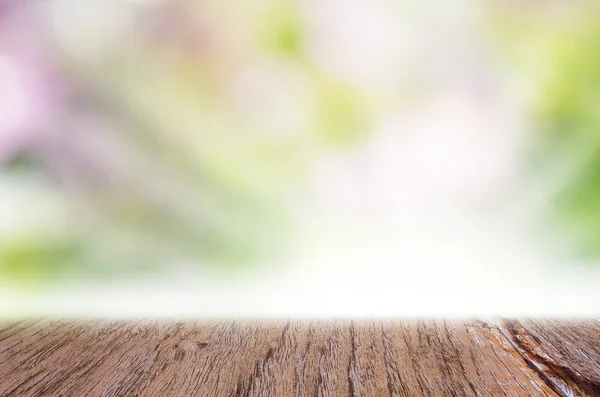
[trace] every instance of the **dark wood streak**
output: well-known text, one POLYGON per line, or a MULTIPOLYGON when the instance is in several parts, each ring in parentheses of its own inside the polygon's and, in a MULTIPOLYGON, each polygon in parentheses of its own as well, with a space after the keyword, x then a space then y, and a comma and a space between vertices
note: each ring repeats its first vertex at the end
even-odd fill
POLYGON ((355 382, 354 378, 353 373, 356 373, 356 368, 357 350, 355 338, 356 338, 356 332, 354 322, 350 322, 350 346, 351 356, 348 365, 347 369, 348 377, 349 393, 349 397, 358 397, 357 391, 355 387, 355 382))
POLYGON ((600 396, 600 322, 512 320, 484 321, 452 321, 419 319, 410 321, 250 321, 189 322, 45 321, 28 320, 0 324, 0 397, 100 396, 105 397, 169 396, 230 397, 287 396, 350 397, 395 396, 600 396))
MULTIPOLYGON (((556 348, 550 343, 544 343, 537 335, 528 333, 525 329, 518 321, 505 319, 499 322, 499 328, 503 334, 511 343, 522 356, 530 367, 558 394, 565 397, 576 396, 589 396, 593 397, 600 396, 600 383, 587 378, 572 368, 567 365, 562 365, 549 354, 547 350, 556 348)), ((588 363, 589 368, 593 367, 592 363, 588 363)), ((600 339, 596 342, 600 343, 600 339)))

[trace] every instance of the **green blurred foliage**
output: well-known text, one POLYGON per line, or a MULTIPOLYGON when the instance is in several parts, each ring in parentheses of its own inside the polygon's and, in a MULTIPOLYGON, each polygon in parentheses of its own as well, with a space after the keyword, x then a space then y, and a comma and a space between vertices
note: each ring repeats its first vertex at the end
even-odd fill
POLYGON ((266 49, 283 55, 295 57, 301 56, 303 28, 300 13, 291 3, 277 3, 269 8, 261 19, 259 35, 262 42, 266 49))
POLYGON ((318 100, 315 130, 319 133, 319 138, 323 143, 338 145, 356 141, 364 138, 369 130, 369 123, 373 116, 370 112, 370 104, 364 93, 351 86, 327 77, 323 76, 317 85, 315 95, 318 100))
POLYGON ((530 18, 530 24, 518 33, 524 34, 522 47, 532 53, 521 58, 530 59, 525 76, 536 88, 537 94, 531 109, 534 131, 532 138, 531 164, 539 177, 549 177, 558 184, 549 199, 549 216, 559 231, 559 238, 564 241, 570 254, 587 258, 597 258, 600 254, 600 23, 600 6, 587 2, 575 2, 562 13, 549 18, 533 14, 518 18, 530 18))
POLYGON ((0 271, 5 277, 32 285, 44 284, 53 282, 77 271, 83 258, 81 241, 71 238, 59 238, 55 236, 32 236, 28 238, 20 238, 2 241, 0 245, 0 271))

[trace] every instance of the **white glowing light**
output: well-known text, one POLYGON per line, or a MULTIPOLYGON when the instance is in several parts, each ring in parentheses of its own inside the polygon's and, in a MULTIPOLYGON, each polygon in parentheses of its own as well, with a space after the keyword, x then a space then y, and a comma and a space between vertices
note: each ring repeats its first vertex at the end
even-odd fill
POLYGON ((498 108, 479 106, 476 97, 470 97, 459 92, 447 91, 435 96, 429 103, 413 111, 400 114, 382 122, 370 145, 368 156, 368 166, 373 196, 386 197, 397 205, 404 205, 408 202, 419 202, 433 200, 438 203, 451 202, 467 203, 490 195, 502 189, 514 176, 519 166, 517 154, 521 144, 518 133, 508 121, 510 117, 498 108))
POLYGON ((417 36, 410 25, 396 15, 391 15, 390 10, 374 2, 359 0, 350 1, 310 1, 306 3, 310 26, 307 49, 316 62, 325 69, 353 83, 361 84, 366 88, 378 91, 392 88, 388 87, 402 67, 401 63, 414 57, 413 50, 417 36))
POLYGON ((53 0, 49 5, 49 16, 53 31, 59 43, 68 54, 80 60, 91 61, 97 61, 108 55, 122 43, 125 36, 133 27, 135 19, 135 8, 130 2, 122 0, 91 0, 87 1, 71 0, 53 0))
POLYGON ((288 69, 267 63, 259 63, 244 68, 235 79, 233 89, 237 107, 242 115, 255 123, 265 137, 270 138, 277 134, 297 133, 305 128, 309 119, 311 107, 310 95, 306 78, 300 70, 288 69))

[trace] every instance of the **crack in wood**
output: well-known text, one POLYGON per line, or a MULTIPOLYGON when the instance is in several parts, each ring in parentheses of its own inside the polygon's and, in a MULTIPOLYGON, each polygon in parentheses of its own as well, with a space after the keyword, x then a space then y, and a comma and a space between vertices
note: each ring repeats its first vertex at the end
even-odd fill
POLYGON ((496 325, 498 329, 524 360, 528 366, 538 374, 540 378, 558 394, 564 397, 582 396, 596 397, 600 397, 600 384, 587 379, 573 369, 560 365, 549 357, 545 357, 535 351, 535 347, 528 343, 526 339, 529 338, 536 344, 540 344, 540 339, 527 333, 517 320, 503 319, 496 325))

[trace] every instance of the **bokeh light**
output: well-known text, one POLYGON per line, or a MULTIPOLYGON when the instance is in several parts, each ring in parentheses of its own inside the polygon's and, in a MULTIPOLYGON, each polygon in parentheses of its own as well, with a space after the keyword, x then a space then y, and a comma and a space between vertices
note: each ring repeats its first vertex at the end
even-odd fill
POLYGON ((85 290, 88 302, 105 300, 107 308, 134 301, 128 313, 146 313, 143 299, 161 289, 168 296, 191 291, 202 306, 180 305, 184 313, 355 313, 517 311, 524 300, 532 310, 570 310, 587 296, 581 312, 593 310, 595 283, 600 275, 600 66, 598 8, 593 2, 475 1, 452 2, 272 0, 246 1, 138 0, 6 0, 0 3, 0 276, 6 313, 73 307, 74 313, 93 309, 70 298, 85 290), (559 286, 570 298, 553 296, 551 286, 559 286), (393 306, 410 298, 420 304, 393 306), (362 285, 368 298, 356 297, 362 285))

